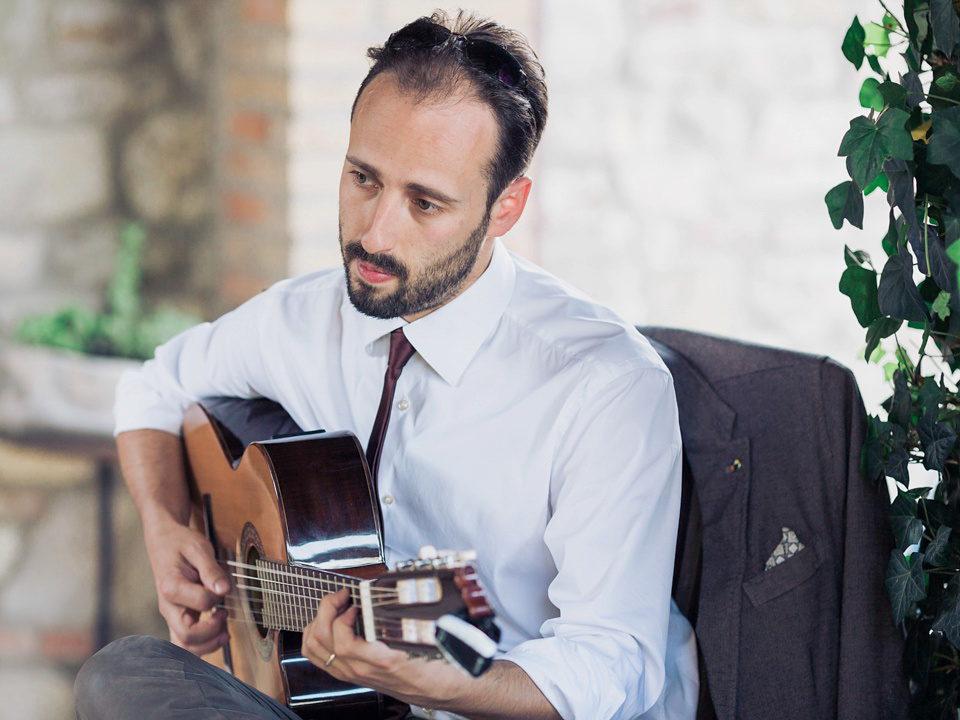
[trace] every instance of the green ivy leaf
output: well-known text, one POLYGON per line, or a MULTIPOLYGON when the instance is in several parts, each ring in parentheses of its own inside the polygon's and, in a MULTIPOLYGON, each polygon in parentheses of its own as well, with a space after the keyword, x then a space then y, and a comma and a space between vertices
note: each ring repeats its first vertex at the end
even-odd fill
POLYGON ((921 411, 925 412, 932 409, 938 409, 941 404, 945 401, 945 392, 935 378, 931 377, 925 378, 917 396, 917 401, 921 411))
MULTIPOLYGON (((887 232, 881 241, 881 245, 887 257, 898 253, 899 237, 899 230, 894 215, 892 207, 889 213, 889 220, 887 232)), ((891 194, 893 191, 893 185, 888 193, 888 200, 892 205, 891 194)), ((898 163, 903 161, 894 161, 898 163)))
POLYGON ((826 194, 825 201, 833 224, 836 229, 840 229, 845 218, 853 226, 862 229, 864 207, 862 194, 856 184, 851 181, 844 181, 833 188, 826 194))
POLYGON ((891 81, 886 81, 878 84, 878 90, 886 106, 902 109, 906 110, 906 90, 898 83, 891 81))
POLYGON ((891 526, 893 530, 895 542, 901 552, 919 542, 923 532, 923 523, 917 516, 918 507, 916 501, 910 499, 900 491, 891 503, 890 512, 891 526))
POLYGON ((865 55, 869 65, 874 72, 881 76, 885 76, 882 66, 880 64, 877 56, 870 54, 865 55))
POLYGON ((864 49, 872 51, 872 55, 878 57, 882 57, 886 55, 890 48, 889 32, 881 25, 872 22, 864 26, 864 49))
POLYGON ((946 254, 958 266, 957 277, 958 286, 960 286, 960 241, 955 241, 946 248, 946 254))
POLYGON ((938 317, 945 320, 949 317, 950 313, 949 305, 951 296, 950 292, 946 291, 941 291, 932 305, 931 311, 938 317))
POLYGON ((930 0, 930 20, 936 45, 948 58, 952 56, 960 41, 960 20, 954 7, 953 0, 930 0))
POLYGON ((916 553, 912 556, 910 565, 900 551, 892 550, 885 574, 885 583, 888 595, 891 599, 894 621, 899 625, 907 615, 913 604, 924 599, 926 594, 922 568, 922 554, 916 553))
POLYGON ((922 323, 928 319, 927 307, 913 281, 913 266, 906 251, 902 251, 897 254, 889 257, 882 271, 878 289, 878 304, 883 315, 922 323))
POLYGON ((932 114, 932 132, 927 151, 927 160, 932 163, 946 165, 956 177, 960 179, 960 106, 952 108, 941 110, 932 114))
POLYGON ((902 83, 906 93, 906 105, 908 109, 912 109, 916 107, 925 99, 926 95, 924 88, 919 76, 918 71, 912 70, 902 76, 902 83))
POLYGON ((913 141, 910 133, 906 128, 906 124, 910 117, 907 111, 896 108, 888 108, 880 117, 877 123, 877 127, 885 148, 890 156, 897 159, 908 160, 914 160, 913 141))
POLYGON ((910 457, 906 450, 902 447, 892 451, 887 458, 884 469, 885 475, 893 479, 897 482, 905 486, 909 484, 909 469, 910 457))
POLYGON ((888 153, 878 128, 871 120, 862 116, 850 120, 850 127, 843 138, 838 152, 838 156, 849 156, 851 160, 851 176, 858 187, 866 187, 876 176, 881 170, 888 153))
POLYGON ((952 288, 956 269, 947 254, 936 227, 932 225, 927 225, 924 232, 919 233, 915 241, 911 236, 911 244, 916 255, 919 270, 926 275, 933 278, 939 288, 948 291, 952 288))
POLYGON ((877 348, 881 339, 891 336, 902 326, 902 320, 888 317, 882 317, 873 321, 867 330, 866 337, 866 342, 865 357, 869 359, 877 348))
POLYGON ((889 190, 889 182, 885 173, 881 172, 877 176, 872 183, 865 188, 863 192, 864 196, 868 195, 876 189, 879 188, 886 192, 889 190))
POLYGON ((923 464, 926 469, 931 470, 942 471, 946 461, 955 446, 957 439, 957 433, 946 423, 938 422, 939 414, 939 407, 931 407, 920 418, 917 424, 917 431, 923 447, 924 457, 923 464))
POLYGON ((872 261, 868 252, 863 250, 853 251, 846 244, 844 247, 844 258, 846 267, 868 267, 872 269, 872 261))
POLYGON ((866 34, 864 29, 856 16, 855 16, 850 27, 846 33, 842 43, 841 49, 844 56, 859 70, 865 57, 864 46, 864 42, 866 34))
POLYGON ((949 539, 953 529, 946 525, 941 525, 937 531, 934 539, 927 547, 925 554, 925 561, 932 566, 937 566, 947 563, 947 552, 949 548, 949 539))
POLYGON ((943 526, 954 528, 960 528, 960 515, 952 508, 939 500, 932 500, 922 499, 918 501, 918 517, 920 517, 931 531, 936 532, 943 526))
POLYGON ((905 21, 909 38, 918 45, 919 43, 919 29, 917 21, 915 17, 916 9, 916 0, 904 0, 903 4, 905 21))
POLYGON ((934 489, 931 487, 919 487, 917 488, 912 488, 903 492, 904 495, 912 500, 918 500, 927 496, 934 489))
POLYGON ((852 309, 862 327, 866 328, 870 326, 872 322, 881 316, 880 308, 878 303, 877 274, 874 270, 855 266, 846 268, 841 277, 839 284, 839 291, 850 298, 852 309))
POLYGON ((862 107, 880 112, 885 108, 885 102, 883 96, 878 89, 880 82, 875 78, 869 77, 864 80, 859 93, 859 101, 862 107))
POLYGON ((955 67, 950 65, 944 65, 935 69, 932 83, 928 97, 928 101, 935 111, 946 109, 957 106, 960 101, 960 78, 955 67))

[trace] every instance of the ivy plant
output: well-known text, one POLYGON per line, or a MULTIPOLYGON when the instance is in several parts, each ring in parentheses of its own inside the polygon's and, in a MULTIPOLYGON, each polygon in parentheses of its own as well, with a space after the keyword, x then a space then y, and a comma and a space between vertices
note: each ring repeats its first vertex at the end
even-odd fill
POLYGON ((181 331, 199 322, 197 317, 166 307, 145 311, 141 297, 142 255, 147 235, 141 224, 128 222, 118 234, 118 247, 113 274, 107 287, 103 311, 96 312, 79 305, 70 305, 52 314, 36 315, 23 318, 15 335, 20 342, 61 348, 87 354, 142 359, 151 357, 156 346, 181 331))
POLYGON ((882 260, 876 262, 866 251, 845 248, 845 266, 838 284, 865 333, 865 359, 886 364, 892 393, 878 414, 870 417, 863 455, 864 472, 873 483, 888 482, 893 496, 889 515, 897 547, 892 551, 886 571, 886 583, 895 622, 903 626, 906 638, 904 664, 911 688, 913 718, 957 718, 960 705, 960 442, 960 274, 960 2, 949 0, 905 0, 896 13, 880 0, 884 13, 880 21, 863 24, 855 17, 842 42, 843 55, 866 74, 858 94, 863 113, 852 120, 837 153, 846 159, 848 179, 829 190, 824 200, 836 229, 846 222, 862 229, 865 196, 878 189, 886 193, 887 230, 881 240, 882 260), (911 488, 910 468, 922 466, 933 480, 911 488))

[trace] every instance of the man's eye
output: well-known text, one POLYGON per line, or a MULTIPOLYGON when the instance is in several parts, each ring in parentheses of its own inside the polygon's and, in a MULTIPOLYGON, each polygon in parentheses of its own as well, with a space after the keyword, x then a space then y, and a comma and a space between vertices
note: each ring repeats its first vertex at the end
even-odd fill
POLYGON ((370 179, 363 173, 359 171, 351 171, 351 174, 354 174, 355 182, 360 185, 365 185, 370 179))
POLYGON ((414 202, 420 211, 429 212, 439 209, 438 206, 431 202, 421 198, 422 199, 416 199, 414 202))

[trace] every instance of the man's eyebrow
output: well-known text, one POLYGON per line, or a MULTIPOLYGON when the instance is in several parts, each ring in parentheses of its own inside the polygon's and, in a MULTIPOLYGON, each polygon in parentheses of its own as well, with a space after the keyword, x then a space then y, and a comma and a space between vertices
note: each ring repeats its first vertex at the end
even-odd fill
POLYGON ((348 155, 346 157, 347 162, 360 168, 368 175, 374 178, 379 178, 379 173, 375 168, 368 164, 348 155))
POLYGON ((459 203, 459 201, 435 189, 416 183, 408 183, 406 187, 409 190, 415 193, 425 195, 433 198, 447 205, 454 205, 459 203))
MULTIPOLYGON (((419 183, 410 182, 406 186, 407 190, 417 194, 421 194, 435 199, 447 205, 458 205, 460 201, 434 188, 429 187, 419 183)), ((347 154, 346 158, 347 162, 361 169, 365 173, 375 179, 379 179, 380 175, 376 168, 347 154)))

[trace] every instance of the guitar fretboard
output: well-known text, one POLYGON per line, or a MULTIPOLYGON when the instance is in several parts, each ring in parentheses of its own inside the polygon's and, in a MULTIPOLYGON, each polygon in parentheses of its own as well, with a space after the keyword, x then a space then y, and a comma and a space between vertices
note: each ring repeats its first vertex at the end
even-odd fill
POLYGON ((254 565, 233 563, 237 587, 244 592, 259 612, 260 623, 266 628, 299 632, 313 620, 322 597, 348 587, 354 603, 359 601, 359 582, 355 579, 318 570, 258 559, 254 565))

